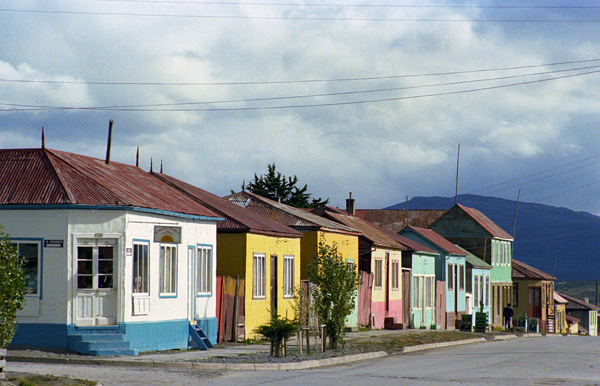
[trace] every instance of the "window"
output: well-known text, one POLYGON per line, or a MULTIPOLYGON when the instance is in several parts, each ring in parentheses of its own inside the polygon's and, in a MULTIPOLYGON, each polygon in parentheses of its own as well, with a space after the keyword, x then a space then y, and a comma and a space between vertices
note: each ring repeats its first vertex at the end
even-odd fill
POLYGON ((40 277, 40 244, 36 242, 24 241, 11 242, 11 244, 15 246, 19 255, 20 256, 25 258, 24 267, 26 295, 39 295, 40 287, 39 289, 40 277))
POLYGON ((197 295, 206 295, 212 293, 212 248, 209 246, 198 246, 197 251, 197 258, 196 267, 197 271, 196 284, 196 289, 197 295))
POLYGON ((490 300, 489 302, 490 296, 490 277, 488 276, 485 277, 486 281, 485 298, 485 303, 486 307, 489 307, 490 305, 490 300))
POLYGON ((149 268, 148 243, 134 243, 133 248, 133 265, 132 290, 134 294, 149 294, 149 268))
POLYGON ((464 290, 465 288, 465 265, 458 265, 459 273, 459 288, 460 290, 464 290))
POLYGON ((513 296, 512 302, 512 306, 513 308, 518 307, 519 303, 518 292, 518 282, 513 282, 513 291, 512 298, 513 296))
POLYGON ((413 288, 412 293, 413 295, 413 299, 412 304, 415 306, 412 308, 420 308, 422 307, 421 300, 421 279, 423 279, 419 276, 414 276, 413 279, 413 288))
POLYGON ((283 290, 283 296, 286 298, 290 298, 294 296, 294 255, 284 255, 284 267, 283 290))
POLYGON ((425 280, 425 285, 426 287, 425 292, 426 296, 425 301, 425 307, 429 308, 433 308, 434 296, 434 277, 426 277, 425 280))
POLYGON ((162 245, 160 249, 160 295, 176 295, 177 273, 177 248, 173 245, 162 245))
POLYGON ((253 257, 253 298, 266 298, 266 255, 263 253, 255 253, 253 257))
POLYGON ((399 277, 400 265, 398 260, 392 260, 392 264, 391 265, 392 269, 391 274, 391 284, 392 290, 398 290, 399 288, 399 277))
POLYGON ((374 287, 377 288, 381 288, 382 286, 382 260, 380 259, 375 259, 374 274, 374 287))
POLYGON ((454 264, 448 263, 447 268, 447 282, 448 290, 452 291, 453 289, 454 291, 454 283, 455 277, 454 279, 455 274, 454 269, 454 264))
POLYGON ((480 303, 479 296, 479 276, 475 276, 474 278, 473 293, 473 304, 474 308, 475 308, 479 307, 480 303))

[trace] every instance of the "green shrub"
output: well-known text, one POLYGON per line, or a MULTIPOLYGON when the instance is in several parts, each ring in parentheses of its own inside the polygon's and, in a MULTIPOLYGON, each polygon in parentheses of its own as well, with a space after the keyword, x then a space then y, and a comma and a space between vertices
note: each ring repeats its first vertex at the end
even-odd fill
POLYGON ((271 342, 271 347, 270 356, 281 357, 281 349, 283 342, 289 338, 298 331, 298 320, 291 320, 287 318, 277 315, 272 317, 269 323, 260 326, 255 329, 254 332, 263 336, 271 342))
POLYGON ((0 224, 0 325, 0 348, 6 348, 12 340, 16 329, 16 312, 22 308, 24 304, 24 296, 26 292, 24 272, 23 268, 24 258, 20 257, 14 245, 12 245, 7 234, 4 234, 2 226, 0 224))

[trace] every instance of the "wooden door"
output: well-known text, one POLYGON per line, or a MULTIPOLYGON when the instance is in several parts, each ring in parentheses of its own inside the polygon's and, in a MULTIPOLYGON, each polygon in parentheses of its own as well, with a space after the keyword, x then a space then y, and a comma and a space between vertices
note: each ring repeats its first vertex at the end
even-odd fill
POLYGON ((537 318, 541 318, 542 314, 541 309, 541 287, 529 287, 529 313, 530 317, 537 318))
POLYGON ((271 278, 270 282, 271 300, 271 316, 277 316, 278 300, 278 294, 277 289, 278 291, 277 270, 277 255, 271 255, 270 278, 271 278))
POLYGON ((92 239, 88 240, 79 240, 75 258, 76 263, 75 276, 76 295, 75 300, 75 324, 80 326, 101 325, 116 325, 116 289, 113 278, 116 266, 116 240, 101 240, 92 239))

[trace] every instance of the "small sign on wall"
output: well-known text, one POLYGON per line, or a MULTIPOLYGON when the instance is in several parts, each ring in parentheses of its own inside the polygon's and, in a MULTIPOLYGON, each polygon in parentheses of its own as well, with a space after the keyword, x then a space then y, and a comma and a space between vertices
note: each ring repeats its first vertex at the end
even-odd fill
POLYGON ((154 242, 181 243, 181 227, 156 226, 155 225, 154 232, 154 242))
POLYGON ((44 240, 44 247, 47 248, 63 248, 64 244, 64 240, 44 240))

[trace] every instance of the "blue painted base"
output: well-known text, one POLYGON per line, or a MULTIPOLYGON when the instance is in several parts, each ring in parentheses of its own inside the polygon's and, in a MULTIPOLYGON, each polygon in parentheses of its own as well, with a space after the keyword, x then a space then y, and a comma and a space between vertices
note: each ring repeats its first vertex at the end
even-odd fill
POLYGON ((19 323, 15 334, 12 341, 11 345, 21 345, 44 348, 49 348, 68 349, 68 336, 74 327, 73 325, 63 324, 52 324, 30 323, 19 323))
POLYGON ((214 345, 217 343, 218 323, 218 319, 215 317, 208 317, 210 318, 205 318, 197 320, 197 324, 202 330, 206 335, 212 344, 214 345))

